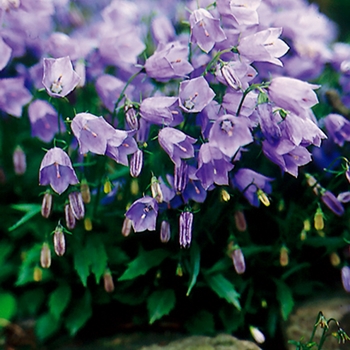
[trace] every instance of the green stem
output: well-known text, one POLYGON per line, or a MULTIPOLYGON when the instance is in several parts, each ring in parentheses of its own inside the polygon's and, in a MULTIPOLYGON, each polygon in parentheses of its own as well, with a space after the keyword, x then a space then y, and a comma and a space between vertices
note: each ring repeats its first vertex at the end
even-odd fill
POLYGON ((214 64, 215 63, 216 63, 222 54, 227 53, 232 51, 231 47, 230 49, 227 49, 217 52, 207 65, 203 73, 202 72, 202 76, 205 76, 214 64))

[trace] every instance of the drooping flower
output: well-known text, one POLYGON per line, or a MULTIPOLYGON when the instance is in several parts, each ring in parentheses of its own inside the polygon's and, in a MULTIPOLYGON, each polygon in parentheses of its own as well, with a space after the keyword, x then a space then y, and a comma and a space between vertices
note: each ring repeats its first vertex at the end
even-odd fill
POLYGON ((159 143, 169 156, 176 166, 180 167, 181 163, 181 159, 193 158, 194 154, 194 149, 192 144, 196 142, 196 139, 192 138, 181 131, 170 127, 165 128, 161 129, 158 135, 158 139, 159 143))
POLYGON ((80 154, 84 154, 90 151, 96 154, 100 154, 101 155, 105 154, 107 147, 107 140, 115 136, 115 129, 109 124, 106 121, 103 117, 98 117, 92 114, 88 113, 78 113, 74 118, 71 124, 72 131, 79 143, 80 154))
POLYGON ((75 191, 70 193, 69 192, 68 199, 69 197, 69 202, 71 209, 72 212, 74 216, 77 220, 81 220, 84 218, 85 214, 85 209, 83 200, 81 192, 75 191))
POLYGON ((179 104, 182 109, 186 112, 190 113, 201 112, 213 99, 215 95, 214 91, 210 88, 208 83, 203 76, 184 81, 180 83, 179 94, 179 104))
POLYGON ((225 33, 220 26, 220 20, 213 17, 206 9, 201 8, 192 12, 189 19, 191 28, 191 37, 190 41, 197 44, 203 51, 207 53, 212 50, 216 42, 220 42, 227 38, 226 37, 225 33))
POLYGON ((332 113, 325 117, 324 122, 326 128, 330 137, 335 143, 341 147, 344 145, 344 142, 349 142, 350 140, 350 122, 345 118, 341 115, 332 113))
POLYGON ((54 147, 47 152, 44 157, 41 163, 39 174, 39 181, 40 185, 51 185, 52 189, 59 194, 63 193, 67 189, 70 184, 73 185, 79 182, 74 170, 70 159, 67 153, 58 147, 54 147))
POLYGON ((26 154, 25 154, 23 149, 21 146, 17 146, 14 151, 13 156, 13 160, 14 170, 15 174, 19 175, 23 175, 26 171, 27 167, 26 154))
POLYGON ((149 196, 144 197, 139 199, 134 202, 127 211, 125 215, 131 220, 133 228, 135 232, 139 232, 147 230, 154 231, 156 228, 156 222, 158 211, 158 204, 155 199, 149 196))
POLYGON ((185 211, 180 214, 179 221, 179 241, 180 247, 185 248, 189 248, 191 244, 192 238, 192 233, 193 217, 193 213, 188 211, 185 211))
POLYGON ((322 192, 321 193, 321 199, 324 204, 335 214, 338 216, 339 216, 343 215, 345 210, 342 204, 336 196, 331 192, 327 190, 322 192))
POLYGON ((1 37, 0 38, 0 50, 1 54, 0 63, 0 71, 6 67, 11 57, 12 50, 10 46, 7 45, 1 37))
POLYGON ((270 28, 251 35, 246 36, 241 39, 237 48, 241 56, 248 60, 250 62, 267 62, 281 66, 283 65, 279 58, 283 56, 287 52, 289 48, 287 44, 279 38, 282 32, 282 28, 270 28))
POLYGON ((74 88, 79 84, 80 78, 78 74, 74 70, 70 58, 67 56, 55 59, 53 58, 43 58, 43 78, 42 82, 48 94, 53 97, 64 97, 74 90, 74 88))

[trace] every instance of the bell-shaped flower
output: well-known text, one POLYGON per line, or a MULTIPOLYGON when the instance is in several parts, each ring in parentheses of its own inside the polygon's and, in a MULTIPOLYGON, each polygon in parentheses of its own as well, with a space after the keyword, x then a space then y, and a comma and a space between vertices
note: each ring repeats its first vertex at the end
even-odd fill
POLYGON ((102 155, 105 154, 107 147, 107 140, 115 136, 115 129, 109 124, 106 121, 103 117, 98 117, 92 114, 88 113, 78 113, 74 118, 71 124, 72 131, 78 141, 81 155, 90 151, 94 153, 102 155))
POLYGON ((39 181, 40 185, 51 185, 52 189, 59 194, 63 193, 67 189, 70 184, 73 185, 79 182, 74 170, 70 159, 67 153, 58 147, 54 147, 47 152, 44 157, 42 161, 40 166, 39 177, 39 181))
POLYGON ((230 161, 228 157, 221 152, 218 148, 214 146, 209 143, 204 143, 201 147, 199 152, 198 159, 198 169, 195 174, 201 182, 204 189, 206 190, 215 183, 219 185, 228 185, 228 172, 232 170, 234 166, 230 161))
POLYGON ((324 204, 335 214, 338 216, 342 216, 343 215, 345 210, 342 204, 338 198, 330 191, 326 190, 325 190, 321 192, 321 199, 324 204))
POLYGON ((206 9, 201 8, 192 12, 189 19, 191 28, 191 37, 190 41, 197 44, 203 51, 207 53, 212 50, 216 42, 220 42, 227 38, 223 30, 220 26, 220 20, 213 17, 206 9))
POLYGON ((131 220, 133 228, 135 232, 139 232, 147 230, 154 231, 156 228, 156 221, 158 213, 158 205, 157 201, 153 198, 149 196, 144 197, 139 199, 134 202, 130 207, 125 214, 127 218, 131 220))
POLYGON ((241 39, 237 47, 238 50, 241 56, 248 60, 250 62, 268 62, 279 66, 283 66, 282 62, 278 59, 281 57, 290 49, 287 44, 279 38, 282 32, 282 28, 270 28, 251 35, 246 36, 241 39))
POLYGON ((200 112, 212 101, 215 95, 214 91, 210 88, 208 83, 203 76, 184 81, 180 83, 179 94, 179 102, 180 106, 184 111, 189 113, 200 112))
POLYGON ((325 117, 324 122, 326 128, 330 137, 334 142, 335 143, 341 147, 344 145, 344 142, 349 142, 350 140, 350 122, 345 118, 341 115, 332 113, 325 117))
POLYGON ((0 36, 0 51, 2 54, 1 53, 0 64, 0 70, 4 69, 7 65, 11 57, 12 51, 11 47, 6 44, 0 36))
POLYGON ((181 131, 170 127, 165 128, 161 129, 158 135, 158 140, 161 146, 166 152, 178 168, 181 164, 181 159, 185 159, 194 157, 194 149, 192 144, 196 142, 196 139, 192 138, 181 131))
POLYGON ((232 157, 238 152, 239 148, 253 142, 253 137, 250 130, 252 126, 251 122, 248 118, 244 117, 235 117, 231 115, 227 114, 222 116, 215 121, 210 131, 209 136, 209 141, 212 145, 218 147, 223 154, 229 157, 232 157))
POLYGON ((153 55, 148 58, 145 63, 144 67, 148 76, 155 79, 159 81, 166 81, 177 78, 182 78, 193 71, 193 67, 188 61, 188 46, 176 41, 168 43, 159 43, 157 48, 153 55))
POLYGON ((43 78, 42 82, 48 94, 53 97, 64 97, 74 90, 74 88, 79 84, 80 78, 78 74, 74 70, 70 58, 67 56, 55 59, 53 58, 43 58, 43 78))

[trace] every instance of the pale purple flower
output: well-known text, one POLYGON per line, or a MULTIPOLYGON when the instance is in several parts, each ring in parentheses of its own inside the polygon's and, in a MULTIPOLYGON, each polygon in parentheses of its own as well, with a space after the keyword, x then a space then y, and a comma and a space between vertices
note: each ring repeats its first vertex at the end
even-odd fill
POLYGON ((115 129, 109 124, 106 121, 103 117, 98 117, 92 114, 88 113, 78 113, 74 118, 71 124, 72 130, 79 143, 80 154, 84 154, 90 151, 96 154, 100 154, 101 155, 105 154, 107 147, 107 140, 115 136, 115 129))
POLYGON ((25 154, 23 149, 21 146, 17 146, 14 151, 13 155, 13 159, 14 171, 17 175, 23 175, 26 171, 27 167, 26 154, 25 154))
POLYGON ((194 149, 192 144, 196 142, 196 139, 192 138, 181 131, 170 127, 167 127, 160 130, 158 135, 158 139, 159 143, 169 156, 176 166, 180 167, 181 163, 181 159, 185 159, 194 157, 194 149))
POLYGON ((232 157, 238 152, 239 148, 253 142, 253 137, 250 130, 252 126, 251 122, 248 118, 244 117, 235 117, 229 114, 225 114, 227 115, 222 116, 215 121, 210 131, 209 136, 209 142, 214 146, 218 147, 222 153, 229 157, 232 157))
POLYGON ((282 32, 282 28, 270 28, 251 35, 246 36, 241 39, 237 47, 239 54, 250 62, 268 62, 279 66, 283 66, 282 62, 278 59, 281 57, 287 52, 289 48, 287 44, 279 38, 282 32))
POLYGON ((210 88, 208 83, 203 76, 184 81, 180 83, 179 94, 179 102, 180 106, 184 111, 189 113, 200 112, 212 101, 215 95, 214 91, 210 88))
POLYGON ((307 110, 312 107, 319 102, 316 93, 312 91, 320 87, 319 85, 310 84, 306 82, 296 79, 288 77, 277 77, 272 79, 270 86, 268 88, 268 94, 270 99, 279 107, 292 112, 298 116, 305 117, 305 113, 309 111, 307 110))
POLYGON ((331 192, 327 190, 322 192, 321 193, 321 199, 322 201, 332 212, 338 216, 340 216, 344 214, 344 208, 342 204, 336 196, 331 192))
POLYGON ((158 204, 155 199, 149 196, 144 197, 139 199, 134 202, 127 211, 125 215, 131 220, 133 228, 135 232, 139 232, 147 230, 154 231, 156 228, 156 221, 158 213, 158 204))
POLYGON ((199 152, 198 159, 198 169, 195 174, 201 182, 204 189, 206 190, 214 183, 221 185, 228 185, 228 172, 232 170, 234 166, 230 161, 228 157, 221 152, 218 148, 214 146, 209 143, 204 143, 201 147, 199 152))
POLYGON ((185 161, 181 161, 179 166, 175 164, 174 171, 174 187, 177 193, 182 193, 186 187, 188 182, 188 165, 185 161))
POLYGON ((80 78, 78 74, 74 70, 70 58, 67 56, 55 59, 53 58, 43 58, 43 78, 42 82, 48 94, 53 97, 64 97, 74 90, 74 88, 79 84, 80 78))
POLYGON ((344 142, 349 142, 350 140, 350 123, 346 118, 341 115, 332 113, 332 114, 327 115, 324 120, 324 123, 330 137, 335 143, 341 147, 344 145, 344 142))
POLYGON ((53 57, 53 58, 57 58, 65 56, 69 56, 71 60, 75 60, 79 58, 79 42, 75 39, 62 32, 53 32, 50 36, 45 44, 46 49, 49 55, 53 57))
POLYGON ((142 170, 143 166, 143 151, 140 149, 138 149, 132 156, 130 162, 130 175, 133 177, 138 177, 140 174, 142 170))
POLYGON ((210 12, 205 9, 201 8, 192 12, 189 19, 190 24, 191 28, 191 36, 190 41, 197 44, 203 51, 207 53, 212 50, 216 42, 220 42, 227 38, 223 30, 220 26, 220 20, 213 17, 210 12))
MULTIPOLYGON (((47 143, 51 141, 59 130, 58 125, 58 115, 56 110, 47 101, 41 100, 35 100, 29 105, 28 110, 28 114, 31 125, 31 133, 32 137, 37 137, 43 141, 47 143)), ((65 125, 60 119, 60 127, 61 131, 65 132, 65 125)))
POLYGON ((12 50, 10 46, 7 45, 1 37, 0 38, 0 50, 1 54, 0 63, 0 71, 6 67, 11 57, 12 50))
POLYGON ((145 69, 148 76, 157 80, 162 81, 167 81, 171 79, 184 77, 193 71, 193 67, 188 61, 188 46, 176 41, 168 43, 159 43, 157 48, 153 55, 148 58, 145 63, 145 69))
POLYGON ((198 203, 204 203, 205 200, 207 195, 207 192, 203 187, 201 183, 196 175, 196 168, 192 166, 188 166, 188 178, 186 186, 183 192, 182 193, 182 197, 185 203, 188 203, 190 199, 198 203))
POLYGON ((42 161, 40 166, 39 177, 39 181, 40 185, 51 185, 52 189, 59 194, 63 193, 67 189, 70 184, 73 185, 79 182, 74 170, 70 159, 67 153, 58 147, 54 147, 47 152, 44 157, 42 161))
POLYGON ((246 168, 240 168, 234 176, 232 181, 234 186, 240 191, 249 202, 252 206, 259 207, 260 203, 257 192, 260 190, 267 194, 270 194, 272 190, 270 182, 274 180, 274 179, 265 176, 250 169, 246 168))
POLYGON ((81 220, 84 218, 85 214, 85 209, 83 200, 81 192, 75 191, 68 194, 69 201, 69 204, 71 208, 71 210, 74 216, 77 220, 81 220))
POLYGON ((153 36, 156 42, 158 43, 162 42, 163 43, 167 43, 174 40, 174 39, 176 35, 174 27, 168 17, 164 15, 160 15, 162 16, 158 16, 152 20, 151 27, 153 36))
POLYGON ((350 268, 347 266, 343 266, 341 270, 341 276, 343 287, 346 292, 350 293, 350 268))
POLYGON ((350 202, 350 191, 345 191, 347 192, 342 192, 338 194, 337 199, 338 201, 342 203, 346 203, 350 202))
POLYGON ((170 239, 171 235, 170 224, 168 221, 163 220, 161 224, 160 233, 160 239, 162 243, 167 243, 170 239))
POLYGON ((273 112, 271 104, 267 103, 261 104, 257 107, 260 128, 264 136, 268 141, 269 143, 274 144, 278 142, 282 136, 282 131, 280 125, 283 121, 283 120, 279 113, 275 113, 273 112))
MULTIPOLYGON (((237 115, 238 109, 240 105, 241 101, 243 97, 243 91, 237 91, 231 88, 228 88, 223 98, 222 107, 225 108, 228 113, 235 115, 237 115)), ((258 94, 253 91, 246 95, 240 110, 239 116, 245 117, 249 117, 255 110, 257 104, 257 100, 258 94)))
POLYGON ((188 211, 185 211, 180 214, 179 223, 179 239, 180 247, 185 248, 189 248, 191 244, 192 238, 193 215, 194 214, 188 211))
POLYGON ((20 77, 13 78, 6 78, 0 79, 0 109, 10 115, 17 117, 22 117, 22 110, 23 106, 30 102, 32 96, 29 91, 25 88, 24 83, 24 78, 20 77))

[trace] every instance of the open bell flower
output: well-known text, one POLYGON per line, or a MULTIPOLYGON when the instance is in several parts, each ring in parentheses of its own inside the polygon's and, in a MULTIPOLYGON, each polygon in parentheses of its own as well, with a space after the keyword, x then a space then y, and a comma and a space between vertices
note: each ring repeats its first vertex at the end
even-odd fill
POLYGON ((80 78, 78 74, 74 70, 70 58, 67 56, 55 59, 53 58, 43 58, 43 78, 42 82, 48 94, 53 97, 64 97, 74 90, 74 88, 79 84, 80 78))
POLYGON ((63 193, 67 189, 70 184, 73 185, 79 182, 74 170, 70 159, 67 153, 58 147, 54 147, 47 152, 42 160, 39 172, 39 181, 40 185, 50 185, 55 192, 59 194, 63 193))

